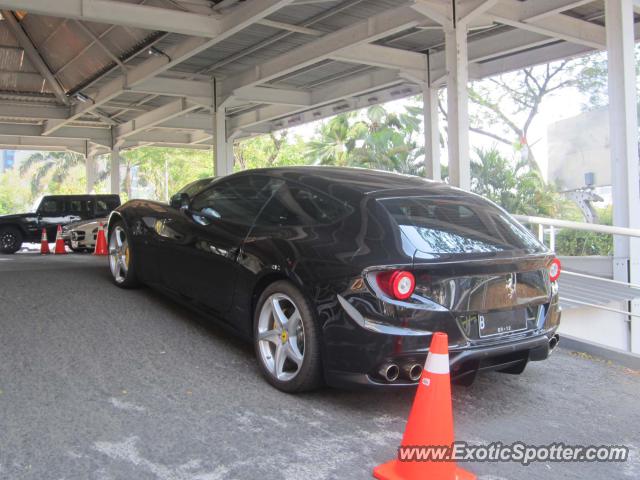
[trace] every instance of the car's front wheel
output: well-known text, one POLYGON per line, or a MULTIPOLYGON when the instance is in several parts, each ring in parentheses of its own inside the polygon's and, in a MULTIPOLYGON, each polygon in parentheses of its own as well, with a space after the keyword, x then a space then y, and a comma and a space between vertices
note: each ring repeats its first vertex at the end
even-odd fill
POLYGON ((109 265, 113 280, 116 285, 122 288, 132 288, 138 285, 137 277, 136 277, 133 259, 133 255, 127 231, 121 222, 116 222, 111 229, 109 235, 109 265))
POLYGON ((21 248, 22 244, 24 238, 22 232, 17 228, 12 226, 0 227, 0 253, 7 254, 14 254, 21 248))
POLYGON ((319 330, 312 310, 309 303, 301 292, 289 281, 277 281, 266 288, 258 300, 255 312, 254 327, 254 344, 260 368, 266 379, 274 386, 280 390, 291 393, 311 390, 320 386, 322 382, 319 330))

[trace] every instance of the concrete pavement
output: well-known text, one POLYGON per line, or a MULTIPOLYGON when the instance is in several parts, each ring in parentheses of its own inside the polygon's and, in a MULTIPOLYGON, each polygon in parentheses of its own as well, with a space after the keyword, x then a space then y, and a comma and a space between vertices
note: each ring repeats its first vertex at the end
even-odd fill
MULTIPOLYGON (((83 255, 43 257, 31 253, 0 257, 0 479, 195 480, 238 479, 368 479, 374 466, 394 457, 413 397, 413 392, 345 392, 328 389, 295 397, 274 390, 260 376, 250 347, 181 306, 148 289, 123 291, 110 284, 106 259, 83 255)), ((473 386, 453 388, 457 439, 473 443, 498 441, 542 444, 562 441, 568 444, 621 444, 633 447, 632 459, 624 464, 541 463, 528 466, 488 463, 462 465, 486 480, 513 479, 640 479, 640 406, 640 373, 560 349, 547 362, 531 363, 523 376, 483 374, 473 386)))

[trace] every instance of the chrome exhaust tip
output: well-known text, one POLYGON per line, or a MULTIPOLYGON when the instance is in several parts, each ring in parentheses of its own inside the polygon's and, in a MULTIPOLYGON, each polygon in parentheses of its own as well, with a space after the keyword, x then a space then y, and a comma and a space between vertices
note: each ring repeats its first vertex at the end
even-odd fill
POLYGON ((404 374, 409 380, 413 382, 417 382, 420 378, 422 373, 423 368, 421 364, 416 363, 414 364, 406 364, 403 370, 404 374))
POLYGON ((554 334, 549 341, 549 348, 550 354, 556 348, 559 342, 560 338, 558 334, 554 334))
POLYGON ((381 369, 379 370, 379 374, 389 382, 393 382, 399 378, 400 370, 398 365, 392 363, 383 365, 381 369))

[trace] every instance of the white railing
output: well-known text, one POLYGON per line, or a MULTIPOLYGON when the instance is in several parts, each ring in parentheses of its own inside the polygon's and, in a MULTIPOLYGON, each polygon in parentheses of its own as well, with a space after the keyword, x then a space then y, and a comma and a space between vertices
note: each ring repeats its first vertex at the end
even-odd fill
POLYGON ((583 222, 578 222, 554 219, 542 217, 519 215, 514 215, 512 216, 522 223, 535 224, 542 226, 549 226, 559 228, 567 228, 592 232, 635 237, 640 237, 640 229, 628 228, 594 224, 583 222))
MULTIPOLYGON (((633 351, 633 338, 638 335, 633 332, 639 327, 634 325, 640 318, 640 310, 638 306, 638 298, 640 298, 640 285, 586 274, 564 270, 563 274, 573 279, 573 286, 563 291, 561 279, 560 292, 561 302, 565 304, 607 311, 613 313, 626 316, 625 322, 630 326, 628 351, 633 351), (622 300, 622 305, 619 309, 615 303, 621 304, 621 296, 627 300, 622 300), (600 293, 594 296, 595 291, 600 293)), ((545 234, 549 233, 549 248, 555 252, 557 229, 570 229, 603 234, 640 238, 640 229, 601 225, 532 216, 513 215, 521 223, 538 226, 538 238, 544 244, 545 234)), ((601 333, 606 336, 606 328, 601 333)), ((632 263, 629 267, 634 268, 632 263)))
POLYGON ((571 229, 591 232, 640 238, 640 229, 611 226, 554 219, 543 217, 519 215, 513 215, 519 222, 538 226, 538 238, 544 244, 545 230, 545 226, 549 227, 546 230, 549 234, 549 248, 555 252, 556 236, 556 230, 562 228, 567 228, 571 229))

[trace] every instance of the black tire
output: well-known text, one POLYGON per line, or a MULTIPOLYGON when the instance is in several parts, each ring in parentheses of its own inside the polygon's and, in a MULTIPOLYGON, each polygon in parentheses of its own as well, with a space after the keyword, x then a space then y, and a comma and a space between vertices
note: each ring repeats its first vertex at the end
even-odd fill
MULTIPOLYGON (((269 285, 260 296, 254 312, 254 347, 259 367, 266 380, 274 387, 286 393, 296 393, 318 389, 323 383, 322 364, 320 342, 320 330, 313 309, 303 294, 290 281, 280 280, 269 285), (265 304, 275 294, 284 295, 293 301, 300 315, 303 328, 304 343, 303 360, 294 377, 285 381, 278 379, 272 371, 265 363, 261 350, 259 338, 259 321, 261 313, 265 304)), ((290 339, 285 338, 283 344, 290 339)))
POLYGON ((7 254, 13 254, 20 250, 24 237, 22 233, 18 228, 11 226, 7 226, 3 227, 0 227, 0 253, 7 254))
POLYGON ((136 288, 140 285, 135 271, 134 250, 130 242, 130 234, 123 222, 118 220, 113 223, 109 231, 108 246, 109 244, 109 263, 112 281, 118 287, 126 289, 136 288), (123 235, 126 240, 128 248, 126 266, 125 271, 120 270, 121 275, 117 276, 114 265, 118 263, 118 256, 112 253, 112 241, 116 241, 114 235, 123 235))

